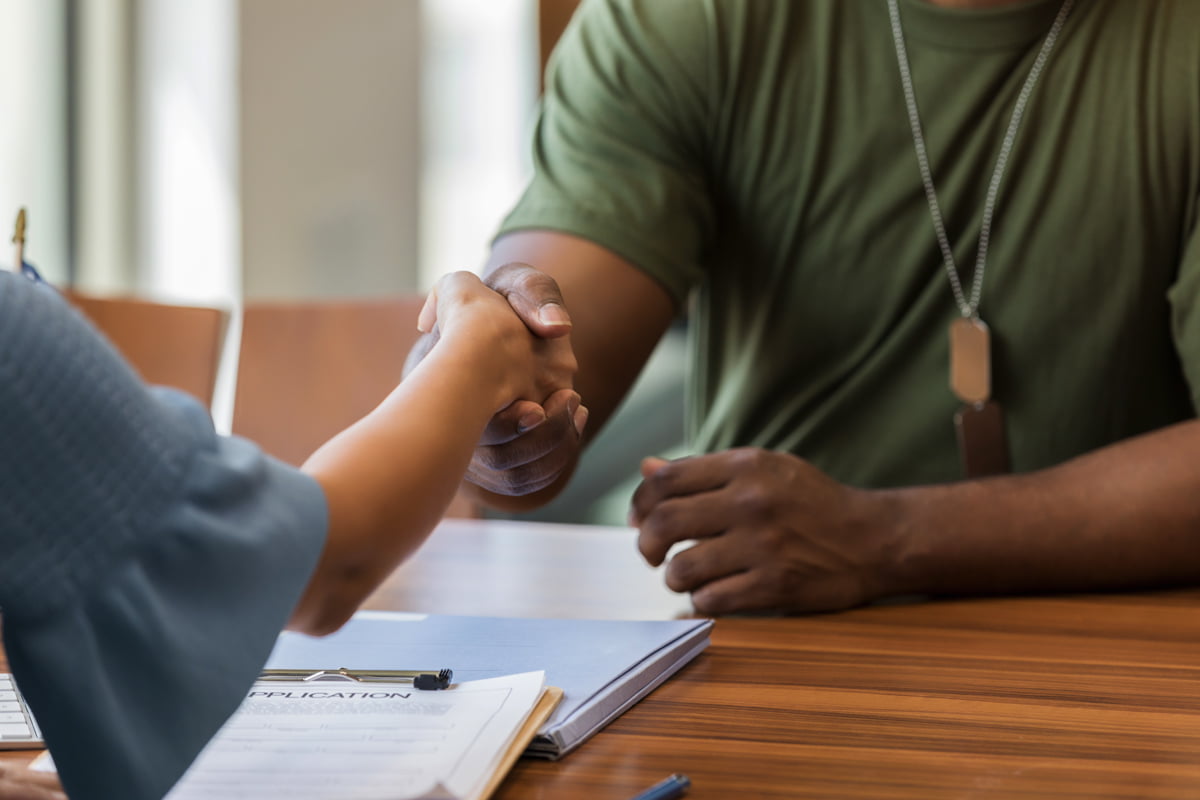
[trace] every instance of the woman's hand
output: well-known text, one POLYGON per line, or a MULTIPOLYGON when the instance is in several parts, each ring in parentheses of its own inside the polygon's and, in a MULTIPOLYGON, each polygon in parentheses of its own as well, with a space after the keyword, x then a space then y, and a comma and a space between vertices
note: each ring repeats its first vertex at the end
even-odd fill
POLYGON ((432 290, 420 315, 418 326, 422 332, 433 334, 438 341, 430 351, 430 356, 442 348, 452 347, 462 354, 474 353, 474 369, 480 377, 480 388, 495 391, 498 400, 493 412, 498 412, 515 403, 541 404, 559 390, 571 390, 577 365, 568 334, 570 324, 560 323, 552 338, 544 338, 516 313, 504 295, 491 289, 471 272, 456 272, 444 276, 432 290))

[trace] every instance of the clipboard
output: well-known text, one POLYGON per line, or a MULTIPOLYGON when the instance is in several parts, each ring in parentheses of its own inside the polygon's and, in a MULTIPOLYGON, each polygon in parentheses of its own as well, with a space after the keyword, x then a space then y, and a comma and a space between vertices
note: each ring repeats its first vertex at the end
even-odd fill
MULTIPOLYGON (((518 758, 533 739, 539 729, 551 715, 563 697, 563 691, 558 687, 543 686, 535 702, 528 706, 529 710, 520 725, 514 729, 503 750, 496 751, 488 761, 485 780, 474 783, 474 788, 467 793, 455 794, 435 793, 440 798, 452 796, 461 800, 488 800, 505 778, 518 758)), ((276 681, 256 682, 255 686, 278 684, 282 688, 289 686, 306 686, 321 690, 322 679, 318 678, 306 683, 276 681)), ((48 753, 44 753, 35 763, 35 768, 45 771, 55 771, 48 753)), ((168 799, 180 796, 188 797, 187 775, 184 780, 168 795, 168 799)), ((325 800, 333 800, 342 796, 335 788, 310 796, 318 796, 325 800)), ((328 680, 359 684, 364 682, 352 677, 340 676, 328 680)), ((351 689, 357 693, 367 693, 389 684, 377 683, 372 687, 351 689)), ((205 770, 202 756, 192 768, 205 770)), ((382 753, 379 757, 386 760, 391 757, 382 753)), ((327 687, 333 690, 337 687, 327 687)), ((411 795, 417 797, 426 795, 411 795)))
POLYGON ((347 681, 361 683, 410 683, 418 690, 440 690, 451 688, 454 670, 447 668, 436 670, 350 670, 344 667, 330 670, 290 669, 263 669, 258 681, 314 682, 321 681, 347 681))

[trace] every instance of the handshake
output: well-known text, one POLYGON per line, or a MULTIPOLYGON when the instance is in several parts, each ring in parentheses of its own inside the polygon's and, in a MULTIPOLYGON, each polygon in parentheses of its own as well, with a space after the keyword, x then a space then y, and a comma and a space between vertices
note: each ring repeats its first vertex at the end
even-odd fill
POLYGON ((465 477, 479 495, 475 498, 489 505, 504 506, 507 498, 528 498, 565 482, 578 457, 589 412, 573 387, 577 364, 570 337, 572 323, 555 279, 525 264, 511 263, 492 271, 485 282, 467 271, 444 276, 431 291, 417 323, 423 335, 408 358, 405 374, 430 367, 435 355, 447 349, 444 360, 455 363, 439 368, 470 369, 480 392, 494 394, 494 414, 485 426, 465 477))

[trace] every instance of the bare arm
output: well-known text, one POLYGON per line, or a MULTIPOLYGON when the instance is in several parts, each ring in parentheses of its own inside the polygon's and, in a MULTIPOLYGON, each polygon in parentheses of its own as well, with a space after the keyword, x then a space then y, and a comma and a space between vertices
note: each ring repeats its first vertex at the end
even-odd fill
POLYGON ((673 590, 691 592, 697 609, 714 614, 766 609, 796 612, 840 609, 884 597, 905 594, 981 594, 1112 589, 1186 584, 1200 580, 1200 421, 1190 421, 1121 442, 1040 472, 933 486, 873 491, 854 489, 837 483, 794 455, 744 449, 670 462, 647 460, 634 502, 642 552, 652 564, 662 563, 673 544, 696 542, 671 557, 665 580, 673 590))
POLYGON ((477 439, 490 417, 517 397, 546 393, 569 383, 575 366, 567 340, 542 340, 532 337, 504 300, 482 286, 476 277, 459 273, 439 283, 437 308, 438 342, 428 355, 374 411, 320 448, 303 466, 324 488, 330 516, 327 542, 317 567, 289 625, 310 633, 327 633, 340 626, 374 587, 419 546, 438 521, 458 486, 477 439))
POLYGON ((515 263, 530 265, 555 280, 572 322, 571 340, 579 367, 574 386, 576 397, 564 392, 545 398, 545 421, 524 433, 518 419, 532 410, 533 403, 516 404, 492 420, 468 471, 469 491, 481 503, 511 511, 529 510, 551 500, 568 481, 584 442, 574 431, 582 425, 576 415, 579 396, 586 405, 586 435, 595 435, 623 399, 676 312, 667 291, 639 269, 607 249, 578 237, 550 231, 519 231, 505 236, 496 243, 485 270, 485 280, 507 296, 520 316, 532 323, 543 289, 519 282, 523 275, 504 266, 515 263))
POLYGON ((1106 447, 1059 466, 1027 475, 885 493, 884 500, 894 502, 897 509, 896 589, 942 594, 1104 589, 1157 586, 1197 582, 1200 571, 1200 421, 1189 421, 1106 447))

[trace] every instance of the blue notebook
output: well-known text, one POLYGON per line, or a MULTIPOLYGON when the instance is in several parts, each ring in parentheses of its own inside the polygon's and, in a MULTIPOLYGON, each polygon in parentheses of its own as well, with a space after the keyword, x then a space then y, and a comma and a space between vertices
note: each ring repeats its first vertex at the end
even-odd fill
POLYGON ((456 683, 544 669, 547 685, 560 687, 565 697, 525 753, 555 760, 574 749, 697 656, 709 644, 712 621, 704 619, 657 621, 626 621, 476 617, 361 611, 336 633, 320 639, 289 632, 282 633, 266 665, 270 669, 324 670, 341 668, 363 671, 396 669, 453 670, 456 683))

